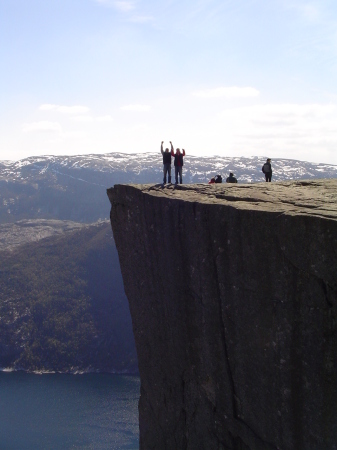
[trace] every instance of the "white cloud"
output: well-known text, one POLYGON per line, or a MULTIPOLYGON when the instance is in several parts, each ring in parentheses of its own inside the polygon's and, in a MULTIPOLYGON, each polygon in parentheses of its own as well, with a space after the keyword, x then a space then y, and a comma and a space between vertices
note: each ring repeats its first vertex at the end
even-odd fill
POLYGON ((96 117, 96 121, 99 122, 110 122, 114 121, 113 117, 110 115, 106 115, 104 116, 100 116, 96 117))
POLYGON ((89 108, 85 106, 79 105, 72 106, 68 106, 52 104, 44 104, 40 105, 39 109, 43 111, 55 111, 64 114, 85 114, 89 112, 89 108))
POLYGON ((151 107, 149 105, 135 104, 129 104, 131 105, 126 105, 120 108, 123 110, 126 111, 142 112, 146 112, 150 111, 151 107))
POLYGON ((94 121, 94 117, 90 115, 80 115, 78 116, 71 116, 71 118, 70 119, 75 122, 79 122, 86 123, 92 122, 94 121))
POLYGON ((306 5, 302 5, 299 9, 303 16, 308 20, 312 22, 313 21, 317 21, 320 17, 320 12, 318 8, 315 5, 311 4, 304 4, 306 5))
POLYGON ((25 123, 23 124, 22 131, 27 132, 56 132, 60 133, 62 132, 62 128, 60 124, 56 122, 44 121, 38 121, 40 122, 25 123))
POLYGON ((96 2, 105 6, 114 8, 121 12, 129 12, 135 9, 135 5, 134 2, 130 1, 125 1, 121 0, 117 1, 113 0, 96 0, 96 2))
POLYGON ((135 7, 133 2, 127 1, 117 1, 113 3, 116 8, 117 9, 122 12, 128 12, 134 9, 135 7))
POLYGON ((71 119, 72 121, 85 123, 100 122, 111 122, 114 120, 112 116, 111 115, 107 115, 94 117, 90 115, 81 115, 79 116, 72 116, 71 119))
POLYGON ((257 89, 250 87, 242 87, 233 86, 229 87, 222 87, 197 91, 193 92, 192 95, 203 98, 217 98, 221 97, 230 98, 239 98, 256 97, 259 95, 259 91, 257 89))
POLYGON ((326 120, 330 115, 335 115, 337 110, 336 105, 330 104, 267 104, 265 105, 259 105, 235 108, 227 109, 220 114, 220 117, 227 120, 233 118, 244 121, 255 122, 259 121, 269 126, 272 123, 289 123, 293 124, 297 121, 303 120, 309 122, 309 121, 326 120))
POLYGON ((316 22, 320 20, 322 16, 320 6, 317 2, 309 1, 311 2, 305 1, 299 1, 289 0, 285 5, 287 9, 295 10, 299 15, 303 19, 308 22, 316 22))
POLYGON ((84 130, 74 131, 70 131, 66 133, 63 134, 64 139, 77 140, 86 139, 88 138, 88 134, 86 129, 82 129, 84 130))
POLYGON ((145 23, 149 22, 154 21, 154 17, 152 16, 142 16, 138 15, 140 16, 134 16, 129 19, 130 22, 139 23, 145 23))
POLYGON ((337 146, 337 130, 335 125, 337 121, 337 105, 327 104, 270 104, 228 109, 219 114, 215 127, 219 131, 221 127, 223 138, 233 150, 249 149, 250 154, 257 154, 264 149, 264 153, 269 153, 275 156, 284 156, 298 158, 300 154, 307 155, 303 159, 314 160, 313 156, 307 156, 316 152, 315 160, 318 157, 327 158, 322 154, 326 154, 337 146))

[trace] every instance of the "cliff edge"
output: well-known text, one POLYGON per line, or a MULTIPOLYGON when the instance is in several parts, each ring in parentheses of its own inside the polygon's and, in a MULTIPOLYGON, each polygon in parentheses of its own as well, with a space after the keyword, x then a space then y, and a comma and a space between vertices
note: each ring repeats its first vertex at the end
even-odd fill
POLYGON ((141 376, 140 419, 140 449, 153 449, 312 450, 337 448, 337 344, 336 321, 337 285, 337 179, 240 185, 182 185, 178 186, 144 185, 117 185, 107 191, 111 204, 111 222, 120 260, 125 289, 130 305, 141 376))

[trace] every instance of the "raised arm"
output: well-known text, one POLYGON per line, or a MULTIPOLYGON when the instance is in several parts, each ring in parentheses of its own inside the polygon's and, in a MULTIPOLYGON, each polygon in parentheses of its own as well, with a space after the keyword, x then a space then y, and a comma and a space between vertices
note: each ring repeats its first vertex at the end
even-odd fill
POLYGON ((186 150, 182 149, 182 153, 183 151, 182 155, 185 156, 185 151, 186 150))
POLYGON ((172 143, 170 140, 171 148, 171 155, 174 156, 174 148, 172 143))
POLYGON ((164 153, 163 149, 163 145, 164 141, 162 141, 161 144, 161 153, 163 154, 164 153))

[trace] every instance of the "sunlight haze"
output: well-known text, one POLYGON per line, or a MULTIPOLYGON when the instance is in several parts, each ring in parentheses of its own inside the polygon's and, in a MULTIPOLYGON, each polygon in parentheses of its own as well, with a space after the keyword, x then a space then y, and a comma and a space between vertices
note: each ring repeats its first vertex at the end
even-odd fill
POLYGON ((158 0, 119 1, 109 0, 0 0, 0 54, 2 65, 0 77, 2 89, 0 108, 0 160, 15 160, 38 155, 67 155, 115 152, 160 152, 160 141, 185 149, 187 155, 264 156, 337 164, 337 3, 333 0, 308 1, 302 0, 158 0))

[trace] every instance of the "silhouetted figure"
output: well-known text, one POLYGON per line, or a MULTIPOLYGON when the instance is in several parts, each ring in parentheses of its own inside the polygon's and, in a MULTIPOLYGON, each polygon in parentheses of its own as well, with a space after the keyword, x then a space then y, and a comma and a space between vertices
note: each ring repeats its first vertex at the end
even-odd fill
POLYGON ((211 178, 211 179, 208 183, 208 184, 221 183, 222 183, 222 176, 220 175, 216 175, 216 176, 211 178))
POLYGON ((226 180, 226 183, 237 183, 237 179, 235 178, 233 173, 230 173, 226 180))
MULTIPOLYGON (((171 153, 167 147, 165 150, 165 152, 164 153, 163 146, 164 141, 162 141, 161 144, 161 152, 163 156, 163 182, 165 185, 166 181, 166 177, 168 174, 168 183, 171 183, 171 163, 172 157, 171 153)), ((172 143, 171 146, 172 148, 172 143)))
POLYGON ((171 154, 174 158, 175 174, 175 184, 178 184, 178 175, 180 180, 180 184, 182 184, 182 172, 183 162, 183 158, 185 155, 185 151, 183 148, 181 153, 179 148, 176 149, 176 153, 174 153, 174 149, 171 141, 170 140, 171 148, 171 154))
POLYGON ((269 157, 266 162, 262 167, 262 171, 265 175, 266 182, 271 182, 272 174, 271 160, 269 157))

